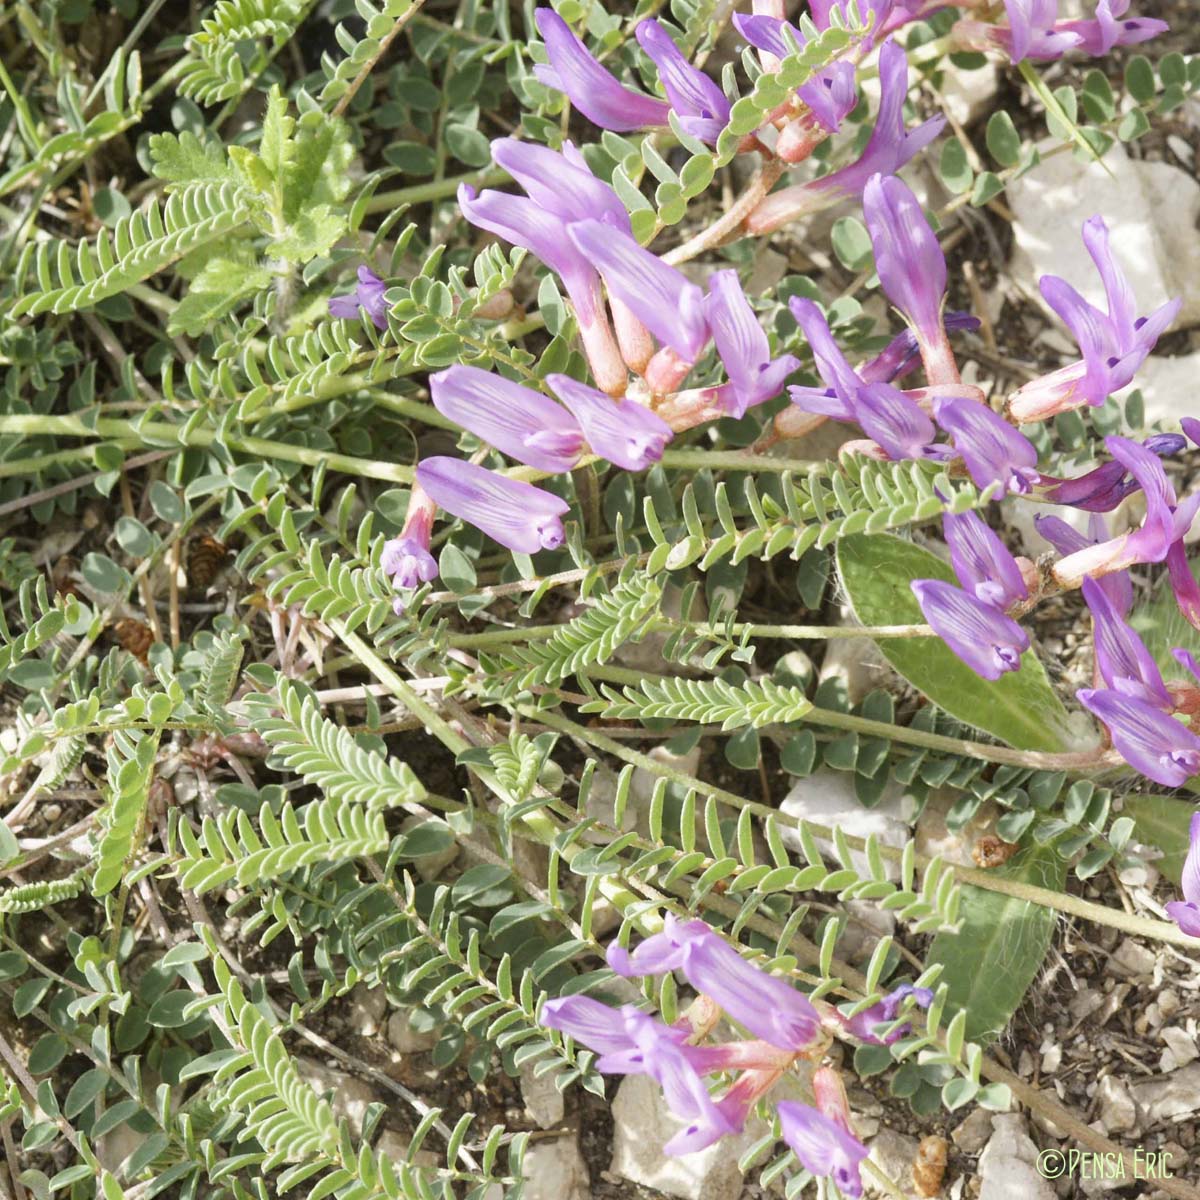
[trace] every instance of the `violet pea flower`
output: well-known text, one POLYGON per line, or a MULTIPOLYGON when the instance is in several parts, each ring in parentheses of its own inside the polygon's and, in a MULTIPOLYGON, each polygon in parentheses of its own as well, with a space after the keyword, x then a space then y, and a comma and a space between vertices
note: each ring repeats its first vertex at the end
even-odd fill
POLYGON ((935 235, 912 190, 898 177, 875 175, 867 182, 863 195, 863 209, 881 285, 889 300, 899 309, 913 329, 922 348, 945 341, 941 312, 947 281, 946 260, 935 235))
POLYGON ((1000 28, 995 31, 996 38, 1007 50, 1014 65, 1028 58, 1041 61, 1055 60, 1080 44, 1081 38, 1073 32, 1056 30, 1058 0, 1004 0, 1009 23, 1007 31, 1000 28))
POLYGON ((973 482, 980 490, 998 482, 1002 493, 1029 493, 1039 478, 1036 449, 1028 439, 985 404, 969 397, 939 397, 933 400, 934 419, 952 438, 955 450, 961 455, 973 482))
POLYGON ((868 1149, 839 1122, 804 1104, 793 1101, 782 1101, 776 1105, 784 1139, 803 1167, 815 1176, 831 1177, 844 1196, 862 1197, 863 1187, 860 1175, 860 1163, 867 1157, 868 1149))
POLYGON ((1058 29, 1079 36, 1078 50, 1093 57, 1106 56, 1114 47, 1139 44, 1169 31, 1166 21, 1150 18, 1127 18, 1131 0, 1099 0, 1093 18, 1066 20, 1058 23, 1058 29))
POLYGON ((916 987, 910 984, 902 984, 877 1003, 849 1018, 843 1018, 843 1022, 848 1031, 862 1041, 876 1044, 889 1045, 900 1039, 910 1029, 907 1023, 883 1036, 875 1034, 875 1026, 889 1024, 895 1021, 905 999, 911 996, 919 1007, 927 1009, 934 999, 932 989, 916 987))
POLYGON ((1019 564, 996 533, 974 511, 960 514, 946 513, 943 518, 943 530, 951 555, 951 563, 962 587, 979 599, 1005 612, 1015 603, 1028 598, 1028 589, 1019 564))
POLYGON ((562 374, 551 374, 546 377, 547 383, 577 421, 591 451, 627 471, 640 471, 661 459, 664 448, 674 437, 672 428, 651 410, 631 399, 615 399, 598 390, 562 374))
POLYGON ((687 1045, 688 1031, 668 1026, 630 1005, 615 1010, 586 996, 572 996, 546 1001, 539 1022, 546 1027, 561 1030, 600 1054, 595 1066, 603 1074, 647 1074, 662 1088, 664 1101, 673 1114, 687 1123, 684 1129, 671 1138, 662 1149, 671 1157, 703 1149, 728 1133, 737 1132, 741 1125, 709 1095, 700 1074, 708 1069, 713 1050, 687 1045))
POLYGON ((929 453, 936 432, 933 423, 916 402, 882 380, 867 384, 852 368, 834 339, 825 316, 812 300, 793 296, 788 307, 808 340, 819 374, 829 386, 823 389, 800 386, 788 387, 790 399, 802 410, 857 424, 893 459, 923 457, 929 453))
POLYGON ((1189 832, 1189 849, 1182 872, 1181 889, 1184 899, 1167 903, 1165 909, 1169 917, 1189 936, 1200 938, 1200 812, 1192 814, 1189 832))
MULTIPOLYGON (((388 540, 381 551, 380 567, 392 580, 394 586, 401 591, 413 589, 437 577, 439 568, 430 551, 432 528, 436 513, 436 506, 430 497, 417 485, 413 485, 404 523, 398 537, 388 540)), ((393 608, 397 615, 402 615, 406 606, 402 597, 398 596, 393 599, 393 608)))
POLYGON ((660 81, 685 132, 707 143, 714 144, 729 121, 731 106, 723 91, 706 75, 691 64, 680 51, 671 37, 656 20, 650 19, 639 23, 635 31, 638 42, 657 67, 660 81))
POLYGON ((552 8, 535 9, 535 21, 546 46, 550 64, 536 64, 533 71, 539 82, 550 88, 564 92, 576 108, 601 128, 624 132, 668 124, 669 105, 663 101, 625 87, 595 58, 559 15, 552 8))
MULTIPOLYGON (((1125 464, 1113 459, 1075 478, 1057 481, 1041 495, 1045 500, 1090 512, 1106 512, 1116 508, 1124 498, 1140 489, 1140 483, 1130 477, 1125 464)), ((1187 439, 1183 435, 1161 434, 1147 437, 1141 444, 1160 457, 1172 456, 1185 448, 1187 439)), ((1042 476, 1043 484, 1050 481, 1048 477, 1042 476)))
POLYGON ((1108 688, 1125 695, 1133 696, 1168 712, 1173 708, 1173 702, 1154 658, 1138 635, 1124 620, 1098 582, 1086 577, 1082 584, 1082 593, 1093 618, 1093 634, 1097 666, 1108 688))
POLYGON ((592 174, 579 150, 571 142, 565 142, 560 153, 537 143, 506 137, 491 142, 491 154, 494 162, 514 178, 538 207, 567 221, 597 219, 628 234, 632 231, 628 212, 612 187, 592 174))
MULTIPOLYGON (((568 223, 560 216, 531 199, 491 190, 477 194, 469 185, 462 184, 458 192, 459 205, 469 222, 535 254, 561 278, 573 308, 586 353, 598 383, 606 390, 623 391, 628 377, 603 304, 599 275, 591 262, 575 247, 567 233, 568 223)), ((598 227, 611 230, 613 236, 623 236, 612 226, 593 221, 598 227)))
POLYGON ((666 914, 663 931, 643 940, 632 954, 614 942, 608 947, 607 962, 616 973, 626 977, 662 974, 680 969, 694 989, 712 999, 734 1020, 766 1042, 786 1050, 802 1051, 813 1041, 819 1031, 820 1017, 809 1001, 795 988, 749 963, 702 920, 679 921, 672 914, 666 914))
POLYGON ((706 302, 706 315, 717 351, 730 381, 720 389, 720 398, 730 415, 740 419, 749 408, 778 396, 787 377, 800 366, 799 360, 790 354, 771 360, 767 337, 739 282, 736 270, 726 269, 713 272, 708 279, 709 292, 706 302))
MULTIPOLYGON (((1089 519, 1088 532, 1086 536, 1073 528, 1060 518, 1052 515, 1035 516, 1034 521, 1037 532, 1063 556, 1071 555, 1088 547, 1102 544, 1111 540, 1108 527, 1103 517, 1093 513, 1089 519)), ((1127 570, 1120 570, 1107 573, 1094 581, 1105 591, 1115 612, 1124 617, 1131 611, 1133 603, 1133 592, 1132 581, 1127 570)))
POLYGON ((599 278, 595 268, 567 237, 565 219, 530 199, 489 189, 479 193, 464 183, 458 190, 458 204, 469 222, 533 253, 561 277, 581 325, 595 323, 601 310, 599 278))
POLYGON ((566 232, 575 251, 599 271, 611 295, 616 297, 663 343, 688 362, 695 362, 709 337, 702 290, 684 275, 641 246, 633 239, 596 220, 586 220, 567 225, 566 232))
POLYGON ((889 459, 898 460, 941 456, 943 448, 932 446, 936 432, 933 422, 914 400, 890 385, 881 382, 865 385, 859 390, 855 399, 856 420, 865 433, 885 451, 889 459))
POLYGON ((793 185, 769 194, 747 217, 746 228, 752 234, 767 233, 798 217, 821 209, 847 196, 861 195, 869 179, 876 174, 893 175, 941 132, 945 122, 945 116, 934 117, 910 130, 905 130, 903 108, 907 93, 908 67, 904 49, 889 39, 879 51, 880 104, 874 128, 862 155, 856 162, 808 183, 793 185))
POLYGON ((382 331, 387 329, 387 307, 384 297, 386 285, 368 266, 360 265, 357 271, 358 283, 354 292, 329 299, 329 312, 333 317, 352 320, 358 318, 360 309, 364 309, 376 327, 382 331))
POLYGON ((549 473, 559 473, 571 470, 583 455, 584 437, 579 425, 568 410, 542 394, 488 371, 472 366, 457 364, 430 376, 429 382, 431 398, 438 411, 461 427, 517 461, 549 473))
POLYGON ((975 595, 942 580, 915 580, 910 584, 927 622, 955 655, 982 678, 995 682, 1005 673, 1020 669, 1022 653, 1029 648, 1029 637, 1019 624, 993 605, 979 599, 975 595))
POLYGON ((1114 747, 1127 763, 1146 777, 1167 787, 1179 787, 1200 771, 1200 738, 1180 721, 1144 700, 1109 689, 1080 689, 1075 693, 1080 702, 1107 727, 1114 747))
POLYGON ((1041 420, 1084 404, 1101 406, 1110 394, 1128 385, 1162 334, 1174 321, 1183 302, 1180 298, 1170 300, 1145 317, 1136 317, 1135 300, 1128 279, 1112 254, 1107 226, 1101 217, 1095 215, 1083 224, 1083 240, 1101 278, 1106 296, 1107 313, 1088 302, 1067 281, 1056 276, 1044 275, 1038 283, 1044 299, 1074 334, 1083 359, 1022 387, 1009 398, 1008 413, 1015 421, 1041 420))
POLYGON ((1099 544, 1088 546, 1067 556, 1053 566, 1055 580, 1063 587, 1077 586, 1085 575, 1097 576, 1124 569, 1135 563, 1166 562, 1172 587, 1182 614, 1195 626, 1200 629, 1200 587, 1190 569, 1183 540, 1200 508, 1200 490, 1179 501, 1157 456, 1148 448, 1123 437, 1109 436, 1105 443, 1110 453, 1127 468, 1141 486, 1146 498, 1146 516, 1141 527, 1099 544))
POLYGON ((476 527, 501 545, 517 553, 533 554, 543 549, 552 550, 562 545, 565 537, 561 519, 570 506, 559 497, 522 481, 515 480, 466 461, 437 455, 420 462, 416 469, 416 479, 428 496, 442 509, 476 527))

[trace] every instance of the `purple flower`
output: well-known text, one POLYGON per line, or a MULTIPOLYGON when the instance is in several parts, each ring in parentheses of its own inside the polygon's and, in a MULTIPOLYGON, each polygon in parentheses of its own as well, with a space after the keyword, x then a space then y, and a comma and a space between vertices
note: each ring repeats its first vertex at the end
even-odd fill
POLYGON ((1169 787, 1179 787, 1200 770, 1200 738, 1181 722, 1144 700, 1109 689, 1079 689, 1075 695, 1108 729, 1114 747, 1126 762, 1148 778, 1169 787))
POLYGON ((1099 576, 1124 569, 1135 563, 1166 562, 1173 589, 1182 614, 1200 629, 1200 589, 1188 566, 1183 540, 1200 508, 1200 490, 1179 503, 1160 461, 1151 449, 1123 437, 1109 436, 1105 443, 1110 453, 1128 469, 1146 495, 1146 516, 1141 527, 1099 544, 1087 546, 1066 556, 1053 566, 1053 574, 1059 584, 1066 587, 1077 586, 1085 575, 1099 576))
POLYGON ((532 252, 561 277, 581 324, 595 321, 601 306, 598 275, 595 268, 570 240, 562 217, 542 207, 532 199, 490 190, 478 194, 464 183, 457 192, 460 208, 471 223, 532 252))
POLYGON ((1110 394, 1128 385, 1164 331, 1172 324, 1183 302, 1179 298, 1166 302, 1147 317, 1136 317, 1135 300, 1128 280, 1112 253, 1106 224, 1098 215, 1083 223, 1083 241, 1101 277, 1106 296, 1107 313, 1090 304, 1063 278, 1046 275, 1038 282, 1044 299, 1070 329, 1081 349, 1082 361, 1022 387, 1009 400, 1009 414, 1015 421, 1040 420, 1086 403, 1101 406, 1110 394))
POLYGON ((907 60, 902 48, 890 40, 881 47, 879 56, 880 104, 874 129, 863 153, 856 162, 811 182, 787 187, 766 197, 747 218, 746 227, 750 233, 759 234, 769 232, 797 217, 824 207, 845 196, 860 195, 871 177, 877 174, 893 175, 937 136, 945 124, 944 116, 935 117, 907 132, 904 125, 903 107, 907 92, 907 60))
MULTIPOLYGON (((628 378, 603 305, 599 274, 584 254, 577 250, 567 233, 567 223, 562 216, 541 206, 532 199, 490 190, 478 194, 464 183, 458 190, 459 204, 468 221, 534 253, 560 277, 573 307, 583 344, 597 381, 605 390, 624 391, 628 378)), ((597 225, 621 236, 612 226, 593 221, 597 225)))
POLYGON ((1177 923, 1182 931, 1190 936, 1200 938, 1200 811, 1192 815, 1190 826, 1190 845, 1182 872, 1181 889, 1185 900, 1168 902, 1165 907, 1168 916, 1177 923))
POLYGON ((398 588, 411 589, 436 577, 438 573, 438 567, 427 546, 422 544, 416 537, 402 536, 388 540, 383 547, 380 565, 384 572, 393 578, 393 582, 398 588))
POLYGON ((981 677, 994 681, 1006 672, 1018 670, 1022 653, 1029 648, 1029 638, 1020 625, 996 607, 947 582, 936 580, 915 580, 910 585, 928 623, 956 656, 981 677))
POLYGON ((794 296, 789 302, 790 310, 808 340, 818 372, 829 387, 822 389, 800 386, 788 387, 790 399, 802 410, 857 424, 893 458, 923 457, 928 453, 936 431, 931 420, 915 402, 885 382, 866 383, 852 368, 834 339, 825 316, 812 300, 794 296))
POLYGON ((546 1027, 561 1030, 600 1054, 595 1067, 604 1074, 647 1074, 662 1088, 664 1101, 673 1114, 688 1123, 685 1128, 670 1139, 663 1148, 666 1154, 674 1156, 701 1150, 728 1133, 737 1132, 741 1125, 709 1095, 700 1073, 709 1069, 710 1050, 687 1045, 688 1030, 669 1027, 632 1006, 613 1009, 585 996, 572 996, 546 1001, 539 1021, 546 1027))
POLYGON ((955 449, 962 457, 973 482, 982 489, 999 482, 1001 492, 1029 493, 1039 477, 1037 470, 1037 452, 1030 441, 984 403, 965 397, 936 397, 933 402, 935 420, 953 439, 955 449))
POLYGON ((615 400, 606 394, 562 374, 549 374, 545 381, 576 419, 591 450, 601 457, 626 470, 640 471, 661 459, 664 447, 674 438, 672 428, 648 408, 628 398, 615 400))
POLYGON ((1123 19, 1130 8, 1130 0, 1099 0, 1094 18, 1061 21, 1056 23, 1056 29, 1078 38, 1077 50, 1094 57, 1106 55, 1116 46, 1138 44, 1167 32, 1170 28, 1165 21, 1148 18, 1123 19))
POLYGON ((358 318, 360 307, 365 310, 376 327, 381 330, 387 330, 387 307, 384 297, 387 285, 365 265, 360 265, 357 271, 358 285, 353 293, 332 298, 329 302, 329 312, 334 317, 353 320, 358 318))
POLYGON ((1081 590, 1093 617, 1093 633, 1097 665, 1108 688, 1125 695, 1132 696, 1169 712, 1174 705, 1155 660, 1137 634, 1125 621, 1097 581, 1085 577, 1081 590))
POLYGON ((867 182, 863 195, 864 216, 871 240, 880 282, 887 297, 898 308, 915 331, 919 344, 936 343, 945 339, 941 315, 947 280, 946 261, 936 237, 911 189, 898 177, 875 175, 867 182))
POLYGON ((608 288, 659 340, 689 362, 695 362, 708 339, 709 332, 705 318, 703 294, 698 286, 629 237, 596 220, 586 220, 569 225, 566 231, 577 253, 599 270, 608 288))
POLYGON ((714 1000, 734 1020, 760 1038, 780 1048, 799 1051, 811 1044, 819 1029, 820 1017, 809 1001, 796 989, 747 962, 702 920, 680 921, 667 913, 663 931, 643 940, 632 954, 613 942, 607 951, 608 964, 616 973, 628 977, 663 974, 669 971, 681 970, 693 988, 714 1000))
POLYGON ((592 174, 579 150, 570 142, 564 143, 561 153, 536 143, 505 137, 493 142, 491 148, 492 160, 514 178, 538 207, 567 221, 597 219, 628 234, 632 231, 628 212, 612 187, 592 174))
POLYGON ((867 1148, 839 1121, 829 1117, 806 1105, 792 1101, 783 1101, 776 1105, 784 1139, 795 1154, 803 1167, 815 1176, 831 1177, 844 1196, 861 1197, 863 1190, 860 1174, 860 1163, 868 1156, 867 1148))
POLYGON ((1028 599, 1028 589, 1018 563, 996 533, 974 511, 961 514, 947 513, 943 518, 944 534, 951 553, 952 565, 962 587, 983 601, 1005 612, 1017 601, 1028 599))
MULTIPOLYGON (((1060 518, 1052 515, 1036 516, 1034 520, 1037 532, 1063 556, 1071 555, 1088 547, 1102 544, 1110 540, 1108 527, 1101 515, 1093 514, 1089 520, 1089 531, 1086 536, 1073 528, 1060 518)), ((1132 581, 1127 571, 1117 570, 1104 575, 1095 581, 1105 592, 1114 610, 1123 617, 1131 610, 1133 602, 1132 581)))
POLYGON ((488 470, 478 465, 448 457, 437 456, 425 459, 416 468, 416 479, 428 496, 442 509, 478 528, 498 543, 515 552, 534 555, 540 549, 556 550, 564 541, 562 518, 570 506, 557 496, 528 484, 488 470))
POLYGON ((535 65, 534 74, 545 86, 564 92, 574 106, 599 127, 620 132, 668 124, 669 104, 623 86, 598 62, 560 16, 550 8, 538 8, 535 12, 535 21, 546 45, 550 65, 535 65))
MULTIPOLYGON (((1113 459, 1075 478, 1057 481, 1043 493, 1044 500, 1091 512, 1106 512, 1116 508, 1125 497, 1139 490, 1141 485, 1131 477, 1125 464, 1113 459)), ((1162 457, 1172 456, 1185 448, 1187 440, 1181 435, 1163 434, 1146 438, 1141 445, 1162 457)), ((1049 482, 1051 477, 1041 476, 1043 483, 1049 482)))
POLYGON ((432 401, 439 412, 492 446, 520 462, 549 473, 570 471, 583 455, 584 433, 569 411, 542 394, 480 368, 458 364, 432 375, 429 382, 432 401))
MULTIPOLYGON (((410 590, 438 576, 438 564, 430 552, 432 528, 436 513, 436 505, 418 484, 413 486, 403 526, 398 537, 388 540, 382 549, 380 565, 398 590, 410 590)), ((393 599, 393 608, 397 615, 402 615, 406 607, 403 599, 398 596, 393 599)))
POLYGON ((730 103, 720 88, 701 71, 691 65, 680 51, 671 37, 655 20, 644 20, 638 24, 635 33, 639 43, 657 67, 660 81, 684 131, 703 141, 714 144, 729 121, 730 103))
POLYGON ((1056 31, 1058 0, 1004 0, 1009 22, 1008 30, 1000 28, 995 31, 997 41, 1007 49, 1014 65, 1028 58, 1044 61, 1060 58, 1064 53, 1078 46, 1081 39, 1076 33, 1056 31))
POLYGON ((778 395, 787 377, 799 367, 799 360, 789 354, 772 360, 767 337, 745 295, 734 269, 713 271, 708 280, 709 292, 706 303, 706 314, 716 348, 730 381, 721 390, 721 399, 732 416, 740 418, 748 409, 778 395))
POLYGON ((882 1036, 876 1034, 875 1026, 889 1024, 895 1021, 905 999, 910 996, 919 1007, 927 1009, 933 1000, 934 993, 929 988, 919 988, 909 984, 902 984, 877 1003, 849 1018, 842 1018, 846 1029, 862 1041, 889 1046, 907 1033, 910 1027, 907 1023, 882 1036))

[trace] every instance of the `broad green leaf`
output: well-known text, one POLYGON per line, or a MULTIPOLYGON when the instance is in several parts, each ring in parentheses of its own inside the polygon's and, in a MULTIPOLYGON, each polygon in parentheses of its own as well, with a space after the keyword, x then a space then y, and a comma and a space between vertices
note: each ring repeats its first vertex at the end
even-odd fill
MULTIPOLYGON (((1056 926, 1056 911, 1015 897, 967 885, 962 890, 959 933, 938 933, 930 949, 929 963, 943 964, 942 980, 949 988, 947 1015, 966 1010, 966 1040, 992 1041, 1002 1033, 1040 968, 1056 926)), ((1067 866, 1053 846, 1036 846, 1022 852, 992 874, 1056 891, 1063 890, 1067 866)))
POLYGON ((1189 827, 1192 815, 1196 810, 1195 805, 1187 800, 1152 794, 1146 794, 1127 798, 1122 813, 1134 819, 1137 841, 1162 849, 1164 856, 1153 864, 1165 877, 1178 886, 1189 845, 1189 827))
MULTIPOLYGON (((993 735, 1019 749, 1056 751, 1070 746, 1067 712, 1049 684, 1044 668, 1031 650, 1024 655, 1021 669, 993 682, 985 681, 963 663, 937 638, 881 639, 879 647, 894 668, 939 707, 958 720, 993 735)), ((923 617, 909 583, 924 578, 955 581, 950 567, 926 549, 892 535, 855 535, 838 541, 837 568, 857 617, 865 625, 922 623, 923 617)))

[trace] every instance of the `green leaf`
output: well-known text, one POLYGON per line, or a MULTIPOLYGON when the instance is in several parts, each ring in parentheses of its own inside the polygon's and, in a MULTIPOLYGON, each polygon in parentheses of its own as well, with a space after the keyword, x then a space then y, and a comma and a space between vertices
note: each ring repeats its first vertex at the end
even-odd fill
POLYGON ((168 133, 153 134, 148 141, 153 174, 169 183, 206 182, 224 182, 232 177, 230 166, 219 142, 212 140, 201 141, 195 134, 185 131, 178 136, 168 133))
POLYGON ((833 225, 831 237, 832 247, 839 260, 848 270, 857 271, 862 270, 872 262, 872 246, 868 232, 864 224, 856 218, 848 216, 839 218, 833 225))
POLYGON ((1132 98, 1140 103, 1145 103, 1153 99, 1156 89, 1154 68, 1146 57, 1137 54, 1128 61, 1125 71, 1125 86, 1132 98))
POLYGON ((269 93, 267 110, 264 120, 259 155, 266 170, 275 181, 282 181, 283 173, 293 154, 292 133, 295 122, 287 113, 288 103, 277 84, 269 93))
POLYGON ((943 144, 939 165, 939 172, 944 183, 952 192, 963 193, 971 190, 974 179, 974 173, 969 163, 965 148, 957 138, 951 138, 943 144))
POLYGON ((1007 112, 1001 110, 992 114, 986 128, 986 142, 989 152, 1002 167, 1016 166, 1020 159, 1022 140, 1007 112))
POLYGON ((269 248, 270 253, 291 262, 304 263, 317 256, 327 254, 333 245, 344 232, 347 218, 341 213, 335 213, 325 204, 300 213, 285 233, 271 242, 269 248))
MULTIPOLYGON (((966 885, 962 889, 959 933, 938 933, 931 947, 928 963, 940 963, 944 969, 940 978, 949 988, 947 1013, 966 1012, 965 1037, 971 1041, 992 1041, 1002 1033, 1035 977, 1047 952, 1056 922, 1056 911, 1015 897, 966 885)), ((1061 892, 1067 867, 1052 845, 1024 851, 991 874, 1061 892)))
POLYGON ((1195 805, 1185 800, 1155 794, 1144 794, 1126 798, 1123 812, 1135 822, 1137 841, 1160 848, 1165 855, 1154 864, 1161 873, 1178 887, 1181 882, 1182 870, 1189 846, 1189 829, 1191 818, 1196 810, 1195 805))
MULTIPOLYGON (((1071 739, 1066 711, 1050 685, 1043 667, 1032 650, 1024 654, 1021 669, 993 682, 982 679, 961 661, 938 638, 881 639, 878 646, 895 669, 949 715, 1021 749, 1054 751, 1068 747, 1071 739)), ((931 578, 955 582, 951 568, 927 550, 892 535, 857 535, 841 539, 837 546, 838 571, 859 621, 866 625, 923 622, 923 616, 909 585, 915 579, 931 578)))
POLYGON ((244 298, 268 286, 273 278, 270 271, 250 258, 218 256, 209 259, 192 283, 186 295, 171 315, 168 324, 168 333, 173 336, 184 333, 192 337, 199 337, 210 329, 214 321, 226 315, 244 298))

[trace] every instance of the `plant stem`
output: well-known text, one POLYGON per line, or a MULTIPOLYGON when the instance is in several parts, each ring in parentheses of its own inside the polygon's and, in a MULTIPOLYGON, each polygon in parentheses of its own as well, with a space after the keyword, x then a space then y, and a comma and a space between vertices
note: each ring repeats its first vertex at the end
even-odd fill
POLYGON ((461 183, 481 188, 509 182, 510 178, 507 173, 497 168, 491 167, 480 170, 374 195, 366 202, 365 211, 368 215, 393 209, 405 205, 419 204, 445 198, 456 193, 461 183))
POLYGON ((362 66, 347 90, 338 101, 333 110, 333 115, 337 117, 343 114, 372 70, 394 40, 421 8, 424 0, 413 0, 409 8, 396 19, 391 30, 380 41, 377 49, 362 66))
MULTIPOLYGON (((1099 753, 1093 751, 1070 753, 1027 751, 943 735, 825 709, 814 706, 805 714, 804 721, 990 762, 1047 770, 1071 770, 1088 773, 1109 769, 1122 761, 1113 752, 1099 753)), ((587 676, 636 688, 647 682, 654 682, 662 678, 626 668, 591 666, 586 669, 587 676)))
POLYGON ((231 450, 315 467, 323 465, 331 470, 398 483, 412 483, 413 468, 376 460, 361 459, 324 450, 293 445, 241 434, 222 432, 206 427, 186 428, 164 422, 100 418, 91 425, 75 416, 11 415, 0 417, 0 433, 85 437, 132 442, 131 448, 139 445, 158 446, 165 444, 205 448, 218 441, 231 450))
MULTIPOLYGON (((767 625, 735 623, 728 626, 660 618, 649 626, 650 630, 675 628, 686 626, 695 634, 739 637, 743 635, 768 639, 832 639, 856 637, 887 638, 923 637, 937 636, 929 625, 862 626, 786 625, 767 625)), ((453 635, 447 640, 450 647, 461 649, 478 648, 517 642, 547 640, 564 627, 560 624, 540 626, 504 628, 480 633, 453 635)))
POLYGON ((783 173, 785 165, 782 161, 773 158, 763 163, 742 194, 718 220, 683 243, 662 256, 663 261, 671 265, 678 265, 688 261, 736 236, 746 218, 770 191, 783 173))

